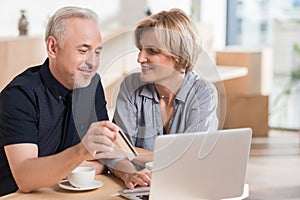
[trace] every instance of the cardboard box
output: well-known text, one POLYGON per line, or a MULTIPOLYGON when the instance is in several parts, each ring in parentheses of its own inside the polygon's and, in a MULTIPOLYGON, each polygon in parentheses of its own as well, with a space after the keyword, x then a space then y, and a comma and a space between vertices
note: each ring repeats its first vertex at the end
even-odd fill
POLYGON ((223 128, 226 129, 235 128, 248 127, 252 128, 254 137, 258 136, 260 137, 264 137, 268 136, 268 132, 269 128, 268 123, 268 103, 269 99, 268 96, 258 95, 254 96, 244 96, 236 97, 227 96, 227 102, 225 122, 223 128))
POLYGON ((273 73, 272 68, 272 51, 267 48, 255 50, 238 47, 227 47, 225 50, 216 52, 216 64, 224 66, 236 66, 247 67, 248 71, 247 76, 230 80, 224 82, 225 88, 227 88, 226 92, 235 95, 269 95, 271 91, 273 73))

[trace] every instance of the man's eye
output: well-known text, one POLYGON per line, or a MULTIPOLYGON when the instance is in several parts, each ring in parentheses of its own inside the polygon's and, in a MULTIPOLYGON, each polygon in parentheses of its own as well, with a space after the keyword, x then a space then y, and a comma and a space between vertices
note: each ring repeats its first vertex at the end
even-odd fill
POLYGON ((89 51, 85 49, 79 49, 79 52, 83 54, 87 53, 89 51))
POLYGON ((102 50, 96 50, 95 53, 96 55, 100 55, 101 51, 102 50))

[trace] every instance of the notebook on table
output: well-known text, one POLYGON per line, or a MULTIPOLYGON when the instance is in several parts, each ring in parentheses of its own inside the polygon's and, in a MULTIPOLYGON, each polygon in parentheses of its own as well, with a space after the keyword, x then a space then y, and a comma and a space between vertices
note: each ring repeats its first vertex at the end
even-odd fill
POLYGON ((155 141, 151 186, 144 188, 138 188, 134 190, 125 190, 119 191, 119 194, 129 199, 149 199, 154 200, 165 199, 183 199, 187 200, 192 199, 242 199, 248 196, 248 187, 245 183, 246 174, 251 142, 252 131, 249 127, 239 129, 230 129, 207 133, 203 132, 179 134, 158 136, 155 141))

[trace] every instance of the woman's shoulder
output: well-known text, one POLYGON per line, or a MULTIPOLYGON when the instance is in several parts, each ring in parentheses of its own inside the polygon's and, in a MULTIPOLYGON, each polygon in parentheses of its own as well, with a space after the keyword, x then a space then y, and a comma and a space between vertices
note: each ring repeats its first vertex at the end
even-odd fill
POLYGON ((130 91, 134 91, 138 89, 139 88, 140 88, 146 84, 140 79, 140 74, 138 71, 137 73, 133 73, 126 76, 125 77, 121 84, 121 88, 123 89, 127 88, 126 89, 130 91))
POLYGON ((132 73, 128 75, 126 75, 123 82, 134 82, 132 81, 137 82, 141 82, 140 76, 140 72, 134 72, 136 73, 132 73))
POLYGON ((187 82, 188 82, 194 86, 195 87, 201 87, 210 88, 214 88, 214 87, 213 83, 204 78, 204 77, 194 73, 195 72, 188 72, 187 75, 187 82))
POLYGON ((190 72, 188 76, 188 83, 189 81, 192 86, 192 89, 195 90, 195 93, 201 96, 205 94, 209 94, 216 93, 216 89, 213 83, 207 80, 203 77, 196 74, 192 72, 190 72))

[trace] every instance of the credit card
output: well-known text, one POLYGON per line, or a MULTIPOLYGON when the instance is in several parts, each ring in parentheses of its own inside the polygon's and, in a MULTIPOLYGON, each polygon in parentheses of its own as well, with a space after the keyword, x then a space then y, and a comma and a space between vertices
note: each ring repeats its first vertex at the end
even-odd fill
POLYGON ((129 160, 133 160, 138 154, 138 153, 131 143, 128 139, 126 135, 120 130, 118 135, 117 133, 117 136, 116 141, 129 160))

